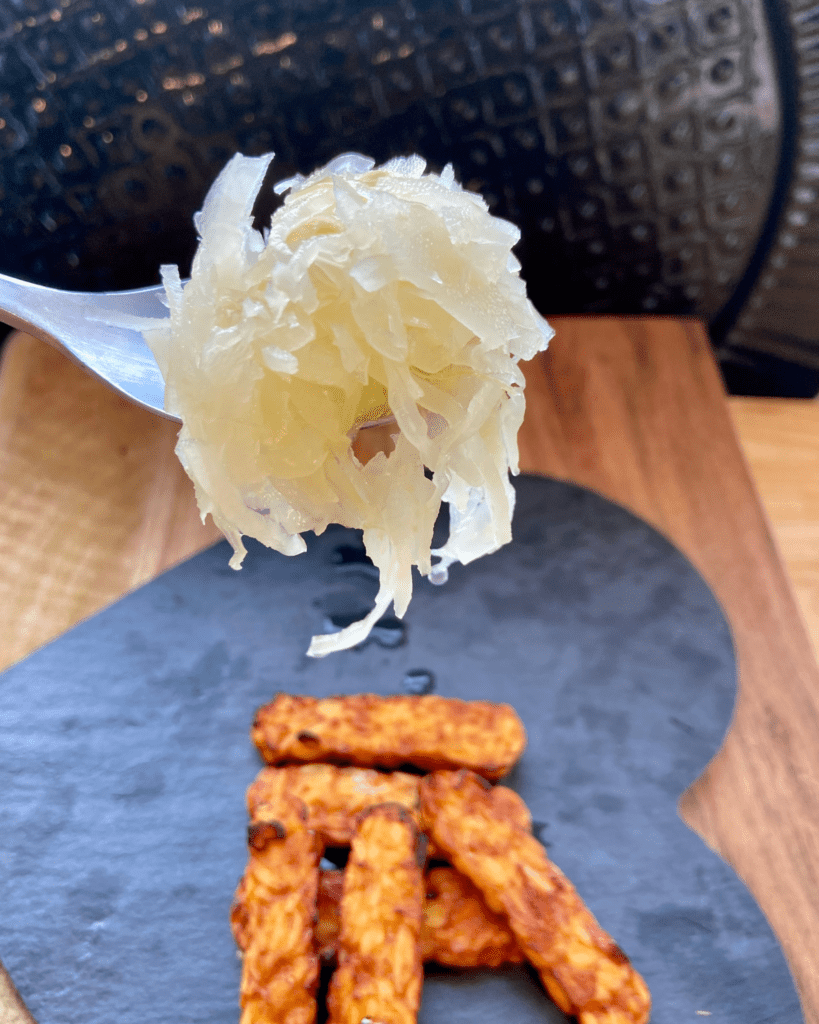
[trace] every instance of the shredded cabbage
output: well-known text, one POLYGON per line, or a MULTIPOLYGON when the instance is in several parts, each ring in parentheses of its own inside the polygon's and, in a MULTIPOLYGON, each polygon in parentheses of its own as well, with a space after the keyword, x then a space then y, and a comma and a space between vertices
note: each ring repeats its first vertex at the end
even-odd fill
POLYGON ((512 248, 520 234, 512 224, 491 216, 481 198, 460 188, 449 165, 440 176, 425 172, 425 161, 414 155, 379 166, 359 154, 345 154, 307 177, 297 176, 275 187, 287 196, 263 235, 252 228, 252 206, 274 155, 255 158, 235 155, 214 182, 195 221, 200 238, 189 281, 184 286, 174 265, 161 268, 171 318, 140 323, 166 382, 165 408, 183 421, 176 452, 194 484, 203 521, 208 512, 234 548, 231 566, 239 569, 246 551, 241 538, 248 535, 289 556, 305 551, 304 531, 322 532, 331 522, 362 530, 367 553, 380 572, 380 587, 371 613, 339 632, 313 637, 307 654, 320 657, 361 643, 392 602, 397 616, 403 617, 412 595, 412 567, 441 579, 452 562, 467 563, 510 542, 514 494, 508 474, 518 472, 516 435, 524 413, 524 379, 517 363, 544 349, 553 333, 529 303, 512 248), (368 460, 360 442, 370 423, 386 425, 390 441, 368 460), (442 500, 450 504, 450 534, 445 546, 431 551, 433 528, 442 500))

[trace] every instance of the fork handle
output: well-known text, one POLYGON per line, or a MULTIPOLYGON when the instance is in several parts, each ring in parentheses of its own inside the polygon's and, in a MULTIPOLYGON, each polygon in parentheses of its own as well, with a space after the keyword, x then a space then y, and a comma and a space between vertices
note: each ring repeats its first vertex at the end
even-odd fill
POLYGON ((0 274, 0 320, 60 349, 85 368, 131 400, 154 412, 164 415, 164 382, 153 355, 139 331, 109 324, 107 318, 115 320, 123 314, 150 317, 165 317, 168 311, 160 301, 164 291, 161 286, 120 292, 94 293, 65 291, 43 286, 0 274))

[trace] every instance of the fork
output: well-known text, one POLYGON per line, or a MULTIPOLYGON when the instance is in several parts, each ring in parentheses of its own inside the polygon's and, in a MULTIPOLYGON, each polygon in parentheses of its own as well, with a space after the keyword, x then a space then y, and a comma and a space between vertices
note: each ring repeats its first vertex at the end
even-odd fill
POLYGON ((165 292, 162 285, 127 291, 94 293, 66 291, 43 286, 0 274, 0 321, 49 343, 67 353, 71 358, 111 387, 144 408, 170 419, 176 419, 163 410, 164 382, 154 357, 139 331, 105 323, 106 319, 125 315, 155 317, 165 317, 169 314, 161 299, 165 292))
MULTIPOLYGON (((105 322, 125 316, 163 318, 169 313, 162 300, 166 292, 162 285, 117 292, 75 292, 46 287, 0 274, 0 321, 36 337, 65 352, 76 362, 122 395, 146 409, 176 422, 182 421, 164 410, 164 382, 154 356, 140 332, 105 322)), ((356 425, 359 433, 367 431, 367 441, 354 442, 355 454, 370 457, 378 450, 390 450, 389 427, 395 423, 395 417, 389 417, 356 425)))

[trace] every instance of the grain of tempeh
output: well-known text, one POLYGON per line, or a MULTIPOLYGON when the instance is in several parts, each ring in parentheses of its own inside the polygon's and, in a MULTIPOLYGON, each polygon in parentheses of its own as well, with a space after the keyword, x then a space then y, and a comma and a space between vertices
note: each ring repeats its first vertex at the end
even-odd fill
POLYGON ((266 767, 261 770, 247 791, 247 807, 251 819, 265 816, 276 808, 287 794, 302 800, 306 806, 309 826, 320 834, 328 845, 348 846, 356 827, 357 816, 369 807, 386 802, 401 804, 418 820, 419 802, 419 777, 400 772, 384 773, 369 769, 316 763, 283 767, 266 767))
POLYGON ((315 833, 306 828, 304 808, 292 799, 281 808, 286 812, 277 820, 253 822, 248 829, 249 862, 238 888, 231 916, 231 923, 238 942, 244 951, 240 992, 241 1024, 314 1024, 317 1012, 318 960, 314 949, 313 932, 316 910, 321 844, 315 833))
POLYGON ((519 946, 504 917, 489 909, 481 893, 468 878, 452 867, 435 867, 425 875, 426 897, 421 947, 424 961, 433 961, 444 966, 459 968, 494 968, 506 963, 521 963, 524 958, 519 946))
POLYGON ((563 1011, 577 1016, 580 1024, 645 1024, 650 1014, 650 997, 644 982, 614 941, 600 927, 562 872, 550 862, 538 840, 512 822, 494 805, 492 788, 469 771, 440 771, 421 780, 421 814, 433 838, 457 868, 473 882, 482 893, 490 909, 505 916, 524 954, 538 971, 548 992, 563 1011))
POLYGON ((433 695, 383 697, 370 694, 324 698, 282 694, 258 710, 250 735, 265 760, 271 764, 321 761, 370 767, 397 768, 407 763, 427 770, 466 767, 493 781, 505 775, 520 757, 526 742, 525 730, 513 707, 481 701, 465 701, 433 695))
MULTIPOLYGON (((406 808, 420 827, 419 776, 399 772, 384 773, 370 769, 314 763, 281 767, 268 766, 262 769, 247 791, 247 807, 251 820, 275 817, 284 798, 291 795, 304 802, 307 813, 307 826, 317 832, 327 845, 348 846, 356 827, 357 816, 369 807, 385 802, 396 803, 406 808)), ((496 789, 496 802, 504 802, 506 812, 524 829, 531 830, 531 817, 525 803, 513 790, 498 785, 496 789)), ((430 857, 436 856, 437 852, 432 846, 429 852, 430 857)))
MULTIPOLYGON (((520 963, 524 959, 517 942, 503 918, 489 910, 481 894, 469 880, 454 868, 442 866, 430 869, 424 876, 425 899, 421 932, 421 956, 423 961, 458 968, 494 968, 506 963, 520 963)), ((340 906, 343 887, 343 871, 321 871, 319 887, 316 934, 316 950, 322 962, 331 963, 335 961, 340 927, 340 906)))
POLYGON ((422 875, 418 862, 418 832, 411 817, 400 805, 375 806, 361 815, 345 871, 338 950, 338 966, 331 979, 327 1000, 330 1024, 359 1024, 365 1019, 384 1024, 415 1024, 420 1001, 423 976, 420 942, 424 895, 422 875))

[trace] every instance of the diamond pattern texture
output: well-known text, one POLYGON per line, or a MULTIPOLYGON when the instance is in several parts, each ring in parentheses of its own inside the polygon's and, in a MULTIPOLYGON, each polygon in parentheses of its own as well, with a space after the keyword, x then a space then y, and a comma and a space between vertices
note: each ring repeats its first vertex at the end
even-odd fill
POLYGON ((0 271, 72 288, 109 289, 153 283, 160 263, 188 264, 196 242, 191 219, 210 183, 231 153, 276 151, 275 177, 310 169, 342 151, 359 150, 380 159, 418 151, 437 169, 451 160, 462 183, 484 194, 494 212, 515 222, 523 233, 519 251, 532 297, 544 312, 690 312, 714 318, 745 274, 768 214, 780 150, 781 123, 772 46, 759 0, 419 0, 367 5, 351 0, 207 0, 186 7, 170 0, 2 0, 0 15, 0 271))

